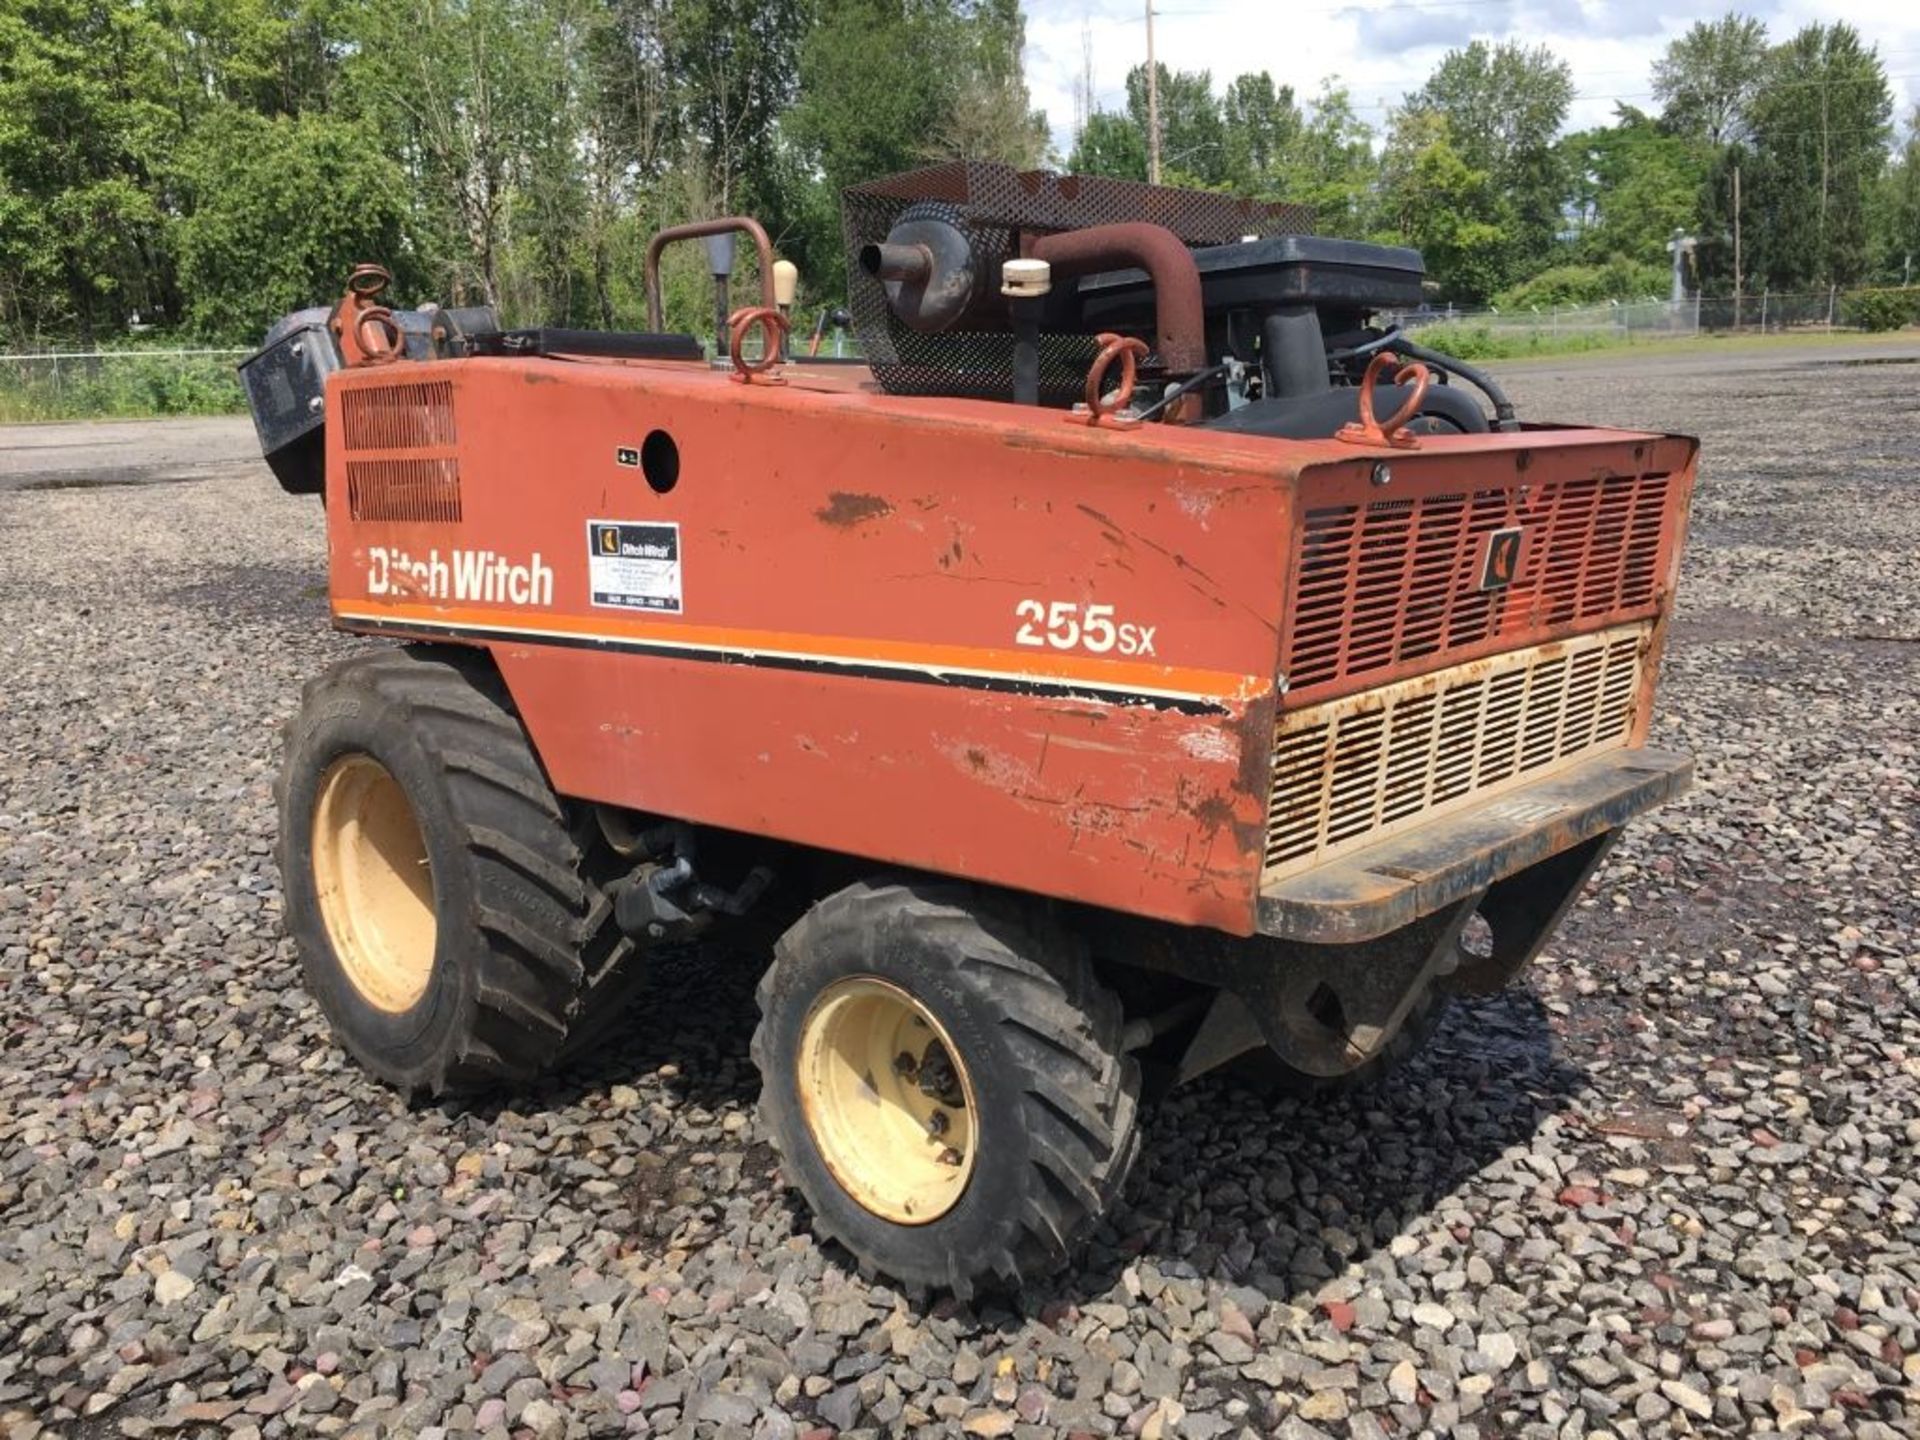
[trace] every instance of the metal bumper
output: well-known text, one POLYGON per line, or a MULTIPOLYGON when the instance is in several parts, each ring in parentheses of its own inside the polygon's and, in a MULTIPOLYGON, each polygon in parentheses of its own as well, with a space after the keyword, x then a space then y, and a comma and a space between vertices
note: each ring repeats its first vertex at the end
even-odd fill
POLYGON ((1685 790, 1691 778, 1692 760, 1684 755, 1644 748, 1608 752, 1559 773, 1311 869, 1264 883, 1258 901, 1258 929, 1270 937, 1319 943, 1355 943, 1383 936, 1609 830, 1685 790))

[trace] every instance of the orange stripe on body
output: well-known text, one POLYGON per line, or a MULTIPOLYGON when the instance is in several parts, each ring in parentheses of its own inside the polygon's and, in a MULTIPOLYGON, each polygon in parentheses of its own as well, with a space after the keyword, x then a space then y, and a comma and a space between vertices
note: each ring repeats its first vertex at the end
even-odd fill
POLYGON ((357 616, 399 624, 410 620, 429 625, 516 631, 535 643, 544 635, 677 645, 702 650, 817 658, 832 661, 889 665, 932 671, 974 671, 1041 681, 1072 681, 1110 688, 1186 695, 1240 703, 1256 698, 1272 684, 1266 677, 1064 653, 961 646, 865 637, 842 637, 664 622, 555 614, 543 624, 527 620, 525 612, 462 606, 367 600, 333 605, 334 618, 350 625, 357 616))

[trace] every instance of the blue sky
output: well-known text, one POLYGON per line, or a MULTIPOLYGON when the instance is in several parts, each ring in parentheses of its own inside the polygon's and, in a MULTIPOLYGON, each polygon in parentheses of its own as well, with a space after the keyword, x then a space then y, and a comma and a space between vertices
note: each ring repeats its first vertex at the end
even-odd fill
MULTIPOLYGON (((1252 3, 1248 0, 1157 0, 1155 34, 1158 56, 1173 70, 1210 70, 1217 93, 1235 74, 1265 69, 1304 98, 1318 92, 1323 80, 1335 75, 1348 86, 1366 121, 1384 128, 1388 108, 1421 84, 1445 51, 1476 38, 1546 44, 1573 66, 1578 98, 1569 119, 1573 129, 1606 122, 1617 99, 1650 109, 1651 66, 1669 42, 1696 20, 1717 18, 1728 5, 1677 0, 1412 0, 1376 0, 1252 3)), ((1026 74, 1036 104, 1044 108, 1062 155, 1070 146, 1085 34, 1091 34, 1096 105, 1124 109, 1124 78, 1130 66, 1145 59, 1144 0, 1027 0, 1026 74)), ((1782 40, 1811 20, 1845 19, 1879 48, 1894 90, 1897 116, 1905 117, 1920 98, 1920 4, 1912 0, 1857 0, 1837 6, 1784 0, 1740 7, 1782 40)))

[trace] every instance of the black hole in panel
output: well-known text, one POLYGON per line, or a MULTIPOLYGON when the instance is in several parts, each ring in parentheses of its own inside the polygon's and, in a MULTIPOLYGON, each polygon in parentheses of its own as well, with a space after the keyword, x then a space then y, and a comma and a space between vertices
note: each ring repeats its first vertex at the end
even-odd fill
POLYGON ((675 487, 681 467, 677 444, 667 431, 655 429, 646 436, 641 451, 641 461, 643 472, 650 486, 656 493, 665 494, 675 487))
POLYGON ((1330 1031, 1343 1034, 1349 1028, 1346 1024, 1343 1007, 1336 992, 1328 985, 1322 981, 1307 1000, 1306 1009, 1313 1019, 1330 1031))

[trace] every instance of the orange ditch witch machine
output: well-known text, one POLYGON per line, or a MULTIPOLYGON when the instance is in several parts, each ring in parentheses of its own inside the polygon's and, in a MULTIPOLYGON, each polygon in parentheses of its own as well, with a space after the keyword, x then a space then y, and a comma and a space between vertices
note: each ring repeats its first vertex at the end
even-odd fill
POLYGON ((897 1280, 967 1291, 1058 1267, 1112 1202, 1134 1157, 1140 1089, 1231 1063, 1300 1089, 1366 1080, 1420 1045, 1451 995, 1494 991, 1538 953, 1625 822, 1683 786, 1689 762, 1644 744, 1694 471, 1690 439, 1519 422, 1494 380, 1371 320, 1422 299, 1417 253, 1312 237, 1298 208, 960 163, 858 186, 845 197, 855 363, 790 359, 779 267, 758 224, 739 218, 666 230, 649 247, 650 333, 502 329, 489 311, 385 306, 383 273, 365 267, 335 307, 288 316, 243 370, 269 460, 285 488, 324 495, 335 625, 396 643, 357 653, 311 683, 287 736, 279 840, 288 916, 311 986, 346 1048, 380 1078, 421 1094, 525 1079, 614 1021, 651 948, 746 915, 784 926, 760 989, 761 1122, 822 1231, 897 1280), (757 249, 763 302, 727 317, 713 359, 692 336, 661 333, 657 260, 665 243, 740 231, 757 249))

